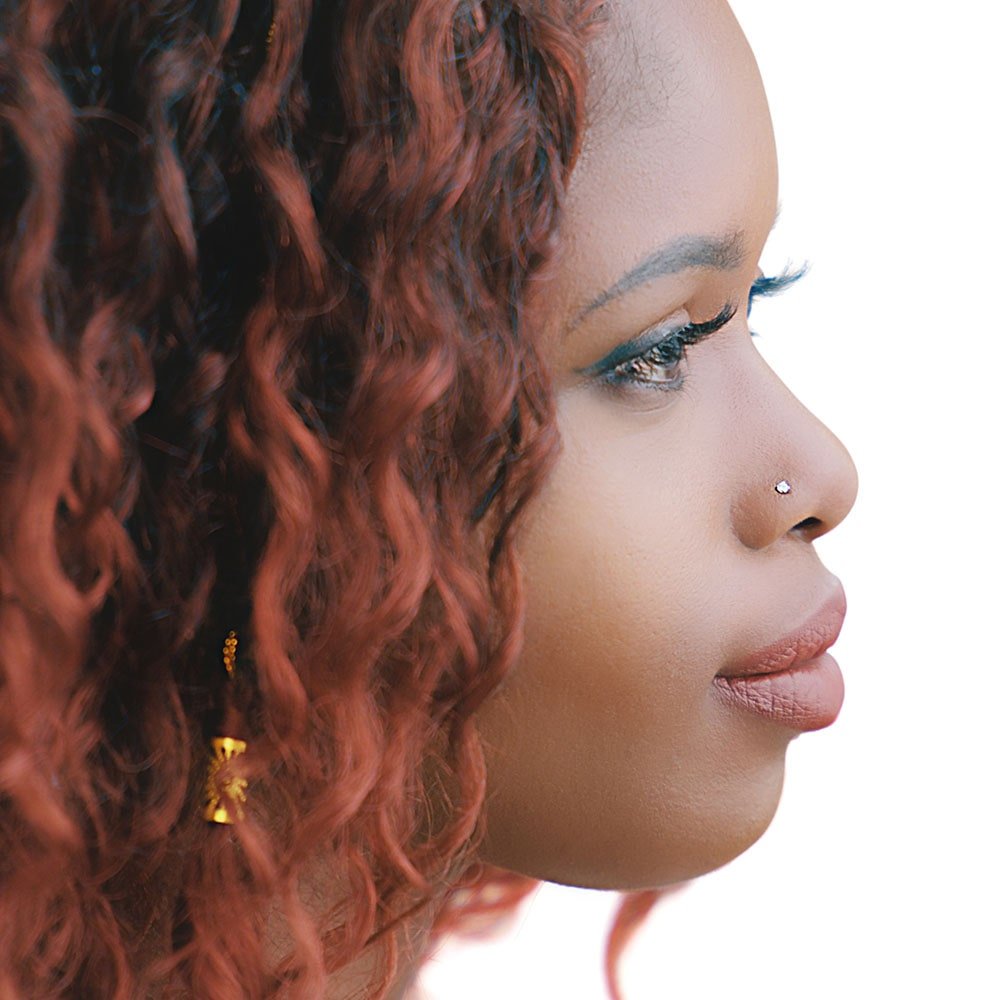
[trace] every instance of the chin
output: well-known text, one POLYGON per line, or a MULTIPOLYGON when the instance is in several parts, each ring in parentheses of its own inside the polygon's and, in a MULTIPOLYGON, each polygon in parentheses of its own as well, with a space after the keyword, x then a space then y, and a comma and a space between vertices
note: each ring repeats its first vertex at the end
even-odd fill
POLYGON ((757 842, 769 826, 772 815, 754 826, 732 831, 709 844, 703 841, 679 845, 676 850, 667 855, 640 863, 633 859, 622 858, 620 864, 613 864, 604 871, 585 875, 580 871, 572 878, 566 872, 560 877, 550 877, 545 880, 583 888, 627 892, 665 888, 678 883, 686 882, 719 869, 737 858, 757 842))
POLYGON ((684 824, 672 823, 668 829, 635 831, 632 837, 622 836, 617 849, 610 847, 602 853, 563 851, 557 861, 552 856, 542 857, 529 850, 503 850, 487 841, 481 854, 483 860, 537 879, 574 887, 625 892, 664 888, 717 870, 741 855, 762 837, 774 817, 780 797, 780 790, 765 800, 756 797, 753 809, 729 809, 713 814, 689 815, 684 824))
POLYGON ((721 868, 744 853, 762 837, 772 822, 780 801, 784 772, 783 760, 770 775, 742 786, 737 794, 694 796, 682 805, 675 803, 665 811, 659 823, 648 813, 626 831, 620 831, 616 839, 619 846, 604 853, 573 857, 567 850, 557 865, 540 866, 527 874, 553 882, 577 887, 626 892, 663 888, 693 879, 721 868))

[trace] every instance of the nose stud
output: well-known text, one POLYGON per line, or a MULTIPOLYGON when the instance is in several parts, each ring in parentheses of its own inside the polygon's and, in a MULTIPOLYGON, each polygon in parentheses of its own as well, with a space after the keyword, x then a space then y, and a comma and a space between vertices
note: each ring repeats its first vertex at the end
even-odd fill
POLYGON ((791 487, 787 480, 782 479, 773 487, 778 494, 785 495, 791 492, 791 487))

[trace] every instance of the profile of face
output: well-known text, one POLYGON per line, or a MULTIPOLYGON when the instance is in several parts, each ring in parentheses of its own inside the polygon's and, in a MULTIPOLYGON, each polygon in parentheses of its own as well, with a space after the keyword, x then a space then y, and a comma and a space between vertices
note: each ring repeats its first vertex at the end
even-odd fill
POLYGON ((825 681, 828 719, 791 720, 745 709, 715 678, 810 622, 842 618, 843 592, 838 579, 825 569, 811 543, 842 521, 856 499, 856 471, 842 444, 789 391, 756 351, 747 325, 748 298, 777 209, 777 169, 772 125, 755 59, 724 0, 619 0, 589 53, 592 97, 582 154, 571 180, 560 235, 562 261, 546 289, 543 351, 554 375, 562 452, 518 539, 528 600, 523 653, 508 678, 477 715, 488 767, 484 860, 538 878, 585 887, 626 890, 656 887, 704 873, 738 856, 765 831, 778 805, 788 744, 800 731, 825 725, 839 708, 838 673, 825 681), (710 321, 682 359, 668 335, 710 321))

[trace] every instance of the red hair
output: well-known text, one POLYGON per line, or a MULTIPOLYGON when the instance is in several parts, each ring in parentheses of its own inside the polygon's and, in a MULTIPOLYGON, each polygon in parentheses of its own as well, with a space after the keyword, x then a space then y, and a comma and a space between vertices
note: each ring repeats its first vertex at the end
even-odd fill
POLYGON ((271 4, 22 0, 0 11, 0 953, 0 996, 133 996, 152 988, 203 998, 320 995, 326 976, 384 940, 387 959, 366 988, 380 998, 396 970, 391 929, 428 905, 438 907, 434 933, 515 904, 537 882, 472 863, 482 832, 485 773, 473 715, 518 659, 523 603, 512 537, 559 447, 549 383, 534 344, 532 294, 552 262, 560 204, 582 133, 585 47, 599 4, 559 0, 279 1, 271 4), (204 823, 200 810, 206 744, 227 705, 247 734, 250 793, 245 819, 231 828, 204 823), (313 904, 301 884, 318 857, 332 861, 351 891, 313 904), (240 634, 240 698, 230 706, 218 650, 230 627, 240 634), (281 955, 269 955, 265 942, 275 920, 288 942, 281 955), (429 761, 446 808, 428 791, 429 761))

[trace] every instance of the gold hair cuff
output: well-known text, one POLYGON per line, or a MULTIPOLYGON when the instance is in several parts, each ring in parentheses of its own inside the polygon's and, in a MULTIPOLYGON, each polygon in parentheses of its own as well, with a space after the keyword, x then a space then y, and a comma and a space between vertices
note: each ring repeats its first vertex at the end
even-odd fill
POLYGON ((242 807, 246 800, 247 779, 239 775, 227 774, 220 780, 219 773, 223 766, 233 758, 241 755, 246 751, 247 745, 245 741, 229 737, 216 737, 210 742, 215 754, 209 764, 206 782, 206 802, 204 816, 206 820, 219 824, 232 824, 244 816, 242 807))

